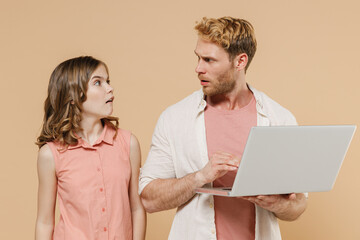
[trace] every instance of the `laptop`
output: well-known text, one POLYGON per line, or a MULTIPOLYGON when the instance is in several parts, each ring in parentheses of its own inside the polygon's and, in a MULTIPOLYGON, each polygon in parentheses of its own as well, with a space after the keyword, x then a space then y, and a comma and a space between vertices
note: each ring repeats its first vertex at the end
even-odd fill
POLYGON ((356 127, 355 125, 334 125, 330 126, 289 126, 253 127, 250 132, 247 141, 239 167, 232 187, 219 188, 205 187, 196 189, 196 193, 202 193, 229 197, 296 193, 329 191, 332 189, 349 146, 354 134, 356 127))

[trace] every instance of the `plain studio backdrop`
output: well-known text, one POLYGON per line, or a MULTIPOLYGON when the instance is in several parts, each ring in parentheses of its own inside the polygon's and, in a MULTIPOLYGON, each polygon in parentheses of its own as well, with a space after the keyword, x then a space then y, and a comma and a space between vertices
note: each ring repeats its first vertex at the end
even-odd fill
MULTIPOLYGON (((138 138, 142 147, 143 163, 147 157, 155 124, 161 112, 167 107, 201 87, 194 71, 197 61, 194 51, 197 37, 193 27, 203 16, 212 17, 232 16, 249 20, 254 26, 258 44, 258 49, 247 73, 247 82, 266 93, 294 113, 300 125, 329 124, 360 124, 359 102, 360 70, 359 61, 360 47, 360 16, 358 12, 360 5, 357 0, 330 1, 326 0, 284 1, 247 1, 241 0, 207 1, 167 1, 163 0, 143 1, 96 1, 90 0, 68 1, 2 1, 0 5, 0 16, 1 124, 0 213, 0 239, 33 239, 36 214, 37 186, 36 161, 38 148, 34 143, 40 131, 43 115, 43 105, 51 72, 61 61, 82 55, 91 55, 104 61, 110 69, 110 78, 115 89, 114 115, 120 117, 120 126, 133 132, 138 138)), ((360 163, 359 133, 356 133, 333 190, 325 193, 310 193, 307 211, 295 223, 280 222, 283 239, 297 240, 310 239, 360 239, 359 217, 360 213, 359 169, 360 163)), ((147 240, 167 239, 175 210, 148 215, 147 240)))

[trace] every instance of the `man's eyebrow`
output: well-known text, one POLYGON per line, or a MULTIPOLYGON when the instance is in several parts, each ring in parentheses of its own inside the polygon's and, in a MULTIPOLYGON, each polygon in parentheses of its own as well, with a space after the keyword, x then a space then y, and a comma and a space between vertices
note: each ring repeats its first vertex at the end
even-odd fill
POLYGON ((216 59, 212 56, 204 55, 200 55, 194 51, 195 54, 199 57, 203 59, 205 58, 212 59, 216 59))

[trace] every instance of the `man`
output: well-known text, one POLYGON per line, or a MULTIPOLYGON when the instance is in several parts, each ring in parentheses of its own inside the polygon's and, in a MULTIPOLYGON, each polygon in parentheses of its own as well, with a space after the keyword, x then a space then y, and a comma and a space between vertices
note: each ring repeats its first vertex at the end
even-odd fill
POLYGON ((307 200, 305 194, 276 195, 234 198, 213 196, 205 194, 196 194, 195 189, 204 185, 232 186, 251 126, 295 125, 296 121, 291 113, 263 93, 249 86, 245 81, 246 71, 256 51, 256 41, 252 25, 244 20, 227 17, 216 19, 203 18, 195 27, 199 36, 195 51, 198 61, 196 71, 203 89, 196 92, 164 111, 160 117, 154 132, 151 148, 148 158, 141 172, 139 189, 144 206, 149 213, 178 207, 168 239, 194 239, 198 240, 219 239, 249 239, 266 240, 281 239, 277 218, 290 221, 298 218, 305 209, 307 200))

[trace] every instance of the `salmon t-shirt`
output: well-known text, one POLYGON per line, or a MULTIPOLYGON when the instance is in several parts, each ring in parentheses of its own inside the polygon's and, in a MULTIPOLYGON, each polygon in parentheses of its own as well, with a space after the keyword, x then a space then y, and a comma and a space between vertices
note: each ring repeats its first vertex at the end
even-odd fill
MULTIPOLYGON (((251 127, 256 126, 257 122, 256 102, 254 96, 249 103, 241 109, 233 110, 224 110, 213 108, 209 103, 205 109, 205 117, 206 135, 209 159, 216 151, 221 151, 230 153, 241 159, 244 149, 251 127)), ((217 238, 219 240, 227 240, 231 239, 244 240, 251 240, 255 239, 255 208, 254 204, 242 199, 234 197, 228 197, 214 196, 215 221, 217 238)), ((217 179, 213 183, 213 187, 227 187, 232 186, 236 175, 236 171, 230 171, 222 177, 217 179)))

